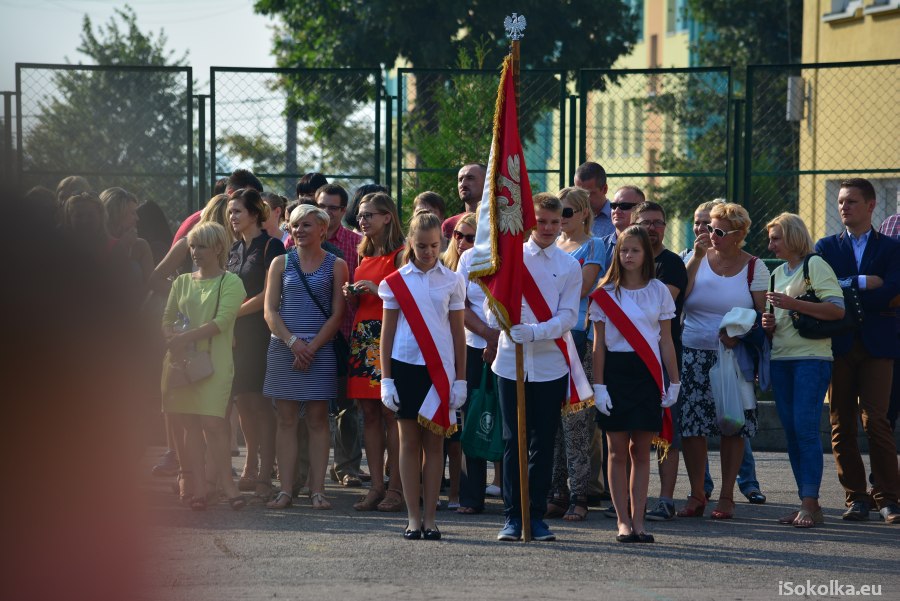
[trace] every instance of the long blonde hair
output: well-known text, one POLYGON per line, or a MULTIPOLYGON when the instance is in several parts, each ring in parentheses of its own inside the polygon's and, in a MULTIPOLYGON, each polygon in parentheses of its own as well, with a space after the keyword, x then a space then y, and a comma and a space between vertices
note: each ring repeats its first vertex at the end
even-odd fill
POLYGON ((565 188, 559 191, 557 195, 561 201, 568 201, 576 212, 585 212, 586 217, 583 221, 584 234, 592 235, 593 213, 590 209, 589 192, 585 189, 573 186, 565 188))
MULTIPOLYGON (((441 257, 441 261, 451 270, 456 271, 458 267, 460 256, 458 252, 456 241, 451 239, 448 247, 441 257)), ((454 232, 459 225, 464 224, 470 226, 473 230, 477 230, 477 220, 476 213, 470 212, 464 214, 457 222, 454 232)))
POLYGON ((430 231, 434 229, 440 230, 442 223, 439 217, 428 211, 420 209, 416 212, 411 220, 404 250, 402 256, 402 263, 405 264, 411 261, 414 257, 413 245, 415 236, 419 233, 430 231))
POLYGON ((365 234, 357 248, 360 256, 377 256, 390 254, 404 245, 404 238, 395 202, 386 192, 375 192, 366 195, 362 198, 357 206, 357 215, 361 206, 367 203, 373 206, 376 210, 390 215, 391 219, 385 226, 385 230, 380 244, 376 244, 374 240, 365 234))
POLYGON ((228 217, 228 205, 229 197, 225 194, 219 194, 212 197, 207 203, 201 213, 199 223, 213 222, 223 226, 230 240, 234 242, 234 231, 230 224, 228 217))

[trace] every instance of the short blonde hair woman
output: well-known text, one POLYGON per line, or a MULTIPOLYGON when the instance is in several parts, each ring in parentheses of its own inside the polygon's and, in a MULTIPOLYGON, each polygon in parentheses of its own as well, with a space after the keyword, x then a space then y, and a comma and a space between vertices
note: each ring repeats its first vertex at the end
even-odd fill
POLYGON ((681 426, 682 448, 691 487, 691 492, 687 505, 676 514, 680 517, 698 517, 703 515, 706 505, 704 478, 707 455, 707 437, 721 435, 722 480, 718 503, 711 517, 715 519, 731 519, 735 508, 733 497, 734 486, 745 448, 745 439, 755 435, 757 426, 756 411, 745 407, 745 423, 737 433, 723 434, 719 428, 708 373, 717 361, 719 344, 731 349, 741 343, 718 327, 725 314, 737 306, 762 312, 770 275, 764 263, 741 249, 751 224, 748 212, 741 205, 726 202, 714 205, 710 211, 711 222, 705 227, 706 233, 696 241, 695 250, 687 262, 688 282, 685 294, 684 309, 681 426))
POLYGON ((810 528, 825 521, 818 501, 823 469, 823 461, 818 429, 825 394, 831 379, 833 359, 831 338, 814 340, 801 337, 792 323, 791 310, 821 319, 830 320, 843 318, 844 312, 844 298, 834 271, 822 257, 815 255, 808 260, 809 283, 821 302, 813 303, 796 299, 807 290, 803 270, 804 260, 812 251, 812 239, 802 219, 796 214, 782 213, 766 224, 770 251, 785 262, 775 269, 772 276, 773 290, 768 293, 769 308, 762 318, 762 327, 772 338, 770 372, 777 410, 788 442, 788 452, 801 503, 799 509, 781 518, 777 522, 800 528, 810 528))
POLYGON ((247 505, 233 481, 228 433, 225 417, 231 394, 233 367, 232 346, 235 321, 246 292, 240 278, 224 270, 225 260, 231 244, 222 225, 207 222, 196 225, 186 238, 197 271, 181 275, 173 282, 164 313, 162 323, 168 349, 163 377, 164 402, 163 408, 175 432, 185 431, 185 436, 175 436, 174 441, 182 471, 180 482, 182 499, 189 499, 191 509, 200 510, 206 509, 208 488, 207 481, 218 481, 235 511, 247 505), (213 366, 213 374, 196 382, 176 384, 178 373, 174 366, 188 357, 190 348, 208 352, 213 366), (206 474, 206 448, 209 452, 213 474, 206 474))

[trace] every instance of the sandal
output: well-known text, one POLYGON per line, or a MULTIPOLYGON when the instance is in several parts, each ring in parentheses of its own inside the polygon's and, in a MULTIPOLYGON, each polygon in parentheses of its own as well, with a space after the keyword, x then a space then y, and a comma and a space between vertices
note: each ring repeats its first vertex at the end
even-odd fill
POLYGON ((292 498, 290 494, 282 490, 278 492, 274 499, 270 501, 266 504, 267 508, 274 509, 284 509, 292 506, 292 498))
POLYGON ((382 501, 377 506, 377 510, 380 512, 398 512, 402 511, 404 504, 402 494, 402 490, 396 489, 388 489, 382 501))
POLYGON ((587 495, 572 495, 571 503, 563 516, 563 520, 575 522, 587 520, 588 511, 588 504, 587 495))
POLYGON ((461 506, 456 509, 456 513, 460 514, 469 515, 474 515, 479 514, 483 512, 483 508, 470 507, 466 506, 461 506))
POLYGON ((824 516, 821 508, 812 512, 806 509, 800 509, 797 513, 796 519, 791 524, 796 528, 811 528, 818 524, 824 523, 824 516))
POLYGON ((676 514, 677 517, 686 518, 690 518, 703 517, 707 503, 706 500, 697 497, 691 494, 688 498, 688 503, 680 510, 676 514), (694 507, 690 507, 691 500, 698 502, 694 507))
POLYGON ((547 500, 547 509, 544 515, 545 519, 559 518, 564 516, 567 512, 570 502, 570 498, 568 494, 557 490, 558 491, 553 491, 547 500))
POLYGON ((228 502, 232 510, 237 511, 241 510, 247 506, 247 502, 243 495, 239 495, 228 499, 228 502))
POLYGON ((731 503, 732 508, 731 511, 727 511, 718 509, 714 509, 711 513, 711 519, 718 520, 733 519, 734 515, 734 509, 735 505, 733 499, 734 498, 720 496, 718 503, 719 505, 724 501, 731 503))
POLYGON ((253 497, 257 499, 267 502, 272 499, 272 495, 274 491, 270 480, 261 480, 255 480, 255 485, 253 489, 253 497))
POLYGON ((251 492, 255 491, 258 480, 255 476, 241 476, 238 481, 238 487, 239 491, 244 492, 251 492))
POLYGON ((190 500, 190 509, 194 511, 205 511, 207 508, 207 500, 205 496, 193 496, 190 500))
POLYGON ((328 510, 332 509, 331 503, 327 500, 323 494, 318 492, 313 492, 315 493, 310 493, 309 497, 310 499, 312 508, 318 510, 328 510))
POLYGON ((356 511, 375 511, 382 500, 384 499, 385 495, 384 491, 373 488, 363 497, 353 506, 356 511))
POLYGON ((797 517, 800 511, 795 511, 791 513, 778 519, 777 522, 780 524, 788 525, 792 525, 797 517))

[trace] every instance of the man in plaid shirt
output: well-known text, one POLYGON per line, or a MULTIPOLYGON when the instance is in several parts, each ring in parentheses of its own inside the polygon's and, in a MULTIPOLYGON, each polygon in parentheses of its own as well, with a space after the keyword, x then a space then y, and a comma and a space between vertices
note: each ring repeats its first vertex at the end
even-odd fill
MULTIPOLYGON (((331 478, 345 486, 361 486, 360 473, 361 450, 358 409, 354 401, 346 399, 346 378, 340 378, 337 398, 334 409, 336 425, 334 440, 334 464, 331 469, 331 478)), ((321 187, 316 192, 316 205, 328 213, 330 220, 326 240, 341 251, 349 269, 349 281, 353 283, 355 271, 359 264, 358 246, 363 236, 344 227, 342 221, 348 206, 348 193, 341 185, 329 184, 321 187)), ((355 313, 348 304, 341 330, 345 337, 349 339, 355 313)))

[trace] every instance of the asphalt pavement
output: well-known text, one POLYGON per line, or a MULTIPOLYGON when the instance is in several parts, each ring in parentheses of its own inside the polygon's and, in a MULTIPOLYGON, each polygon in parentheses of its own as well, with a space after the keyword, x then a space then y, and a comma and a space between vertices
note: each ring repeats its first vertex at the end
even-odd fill
MULTIPOLYGON (((808 530, 778 524, 775 519, 794 510, 799 500, 786 453, 756 452, 757 472, 768 501, 765 505, 749 505, 736 490, 738 502, 734 520, 709 520, 716 492, 704 518, 648 523, 656 544, 624 544, 615 542, 615 521, 592 509, 586 522, 547 521, 558 538, 556 542, 500 543, 495 536, 503 524, 501 500, 491 498, 483 515, 465 516, 445 509, 437 513, 443 541, 404 541, 405 513, 356 512, 351 506, 365 490, 344 488, 327 480, 326 493, 334 506, 331 511, 312 510, 307 499, 294 499, 294 506, 280 512, 255 503, 236 513, 224 502, 197 513, 180 505, 170 489, 170 479, 146 478, 143 485, 150 546, 141 598, 149 600, 242 601, 269 599, 327 600, 447 600, 460 601, 530 599, 703 600, 746 600, 782 598, 836 599, 878 592, 875 598, 900 599, 900 525, 887 525, 872 511, 869 522, 841 521, 844 503, 832 456, 827 453, 820 501, 825 511, 826 524, 808 530)), ((682 463, 675 498, 684 500, 689 492, 682 463)), ((718 483, 718 452, 710 452, 713 479, 718 483)), ((658 477, 651 475, 650 497, 658 493, 658 477)), ((146 458, 149 466, 160 450, 150 449, 146 458)), ((239 469, 244 459, 240 457, 233 462, 239 469)))

